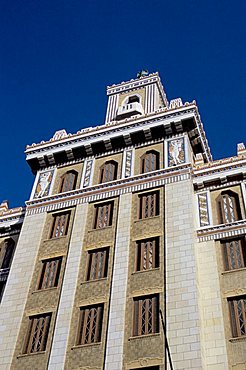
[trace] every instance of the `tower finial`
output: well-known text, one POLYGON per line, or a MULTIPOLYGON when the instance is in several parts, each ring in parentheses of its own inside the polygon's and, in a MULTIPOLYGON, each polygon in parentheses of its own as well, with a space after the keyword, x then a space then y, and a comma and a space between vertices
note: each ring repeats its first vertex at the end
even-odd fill
POLYGON ((137 78, 143 77, 148 75, 149 73, 147 69, 144 69, 140 71, 137 73, 137 78))

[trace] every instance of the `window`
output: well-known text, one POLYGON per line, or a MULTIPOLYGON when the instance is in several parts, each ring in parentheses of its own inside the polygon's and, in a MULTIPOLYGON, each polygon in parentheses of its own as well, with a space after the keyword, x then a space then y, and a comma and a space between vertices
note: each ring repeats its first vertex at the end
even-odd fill
POLYGON ((130 96, 128 99, 127 105, 128 104, 132 104, 130 103, 138 102, 139 103, 140 102, 140 98, 136 95, 132 95, 134 96, 130 96))
POLYGON ((57 214, 53 216, 53 223, 51 231, 50 238, 56 238, 67 235, 68 227, 69 226, 70 212, 67 212, 63 213, 57 214))
POLYGON ((0 245, 0 269, 5 269, 9 268, 12 260, 14 249, 15 243, 13 239, 11 238, 7 238, 9 239, 5 239, 0 245))
POLYGON ((226 191, 221 193, 221 195, 217 198, 218 206, 218 211, 220 223, 227 223, 236 221, 242 218, 241 217, 238 195, 238 194, 235 193, 231 191, 226 191))
POLYGON ((233 337, 237 337, 242 336, 246 334, 246 297, 244 296, 242 297, 236 297, 230 300, 228 300, 230 313, 231 321, 232 333, 233 337))
POLYGON ((142 158, 142 166, 141 171, 142 173, 154 171, 159 169, 159 153, 155 151, 147 151, 142 158))
POLYGON ((112 225, 112 220, 113 206, 113 202, 108 202, 110 203, 104 203, 103 205, 99 205, 95 206, 95 216, 94 227, 95 229, 100 228, 104 228, 112 225))
POLYGON ((55 287, 57 287, 58 283, 61 266, 62 260, 61 256, 60 258, 53 259, 42 261, 42 269, 40 279, 39 278, 38 290, 50 288, 55 287))
POLYGON ((159 215, 159 192, 154 192, 145 194, 139 196, 139 219, 142 219, 152 217, 159 215))
POLYGON ((159 267, 159 238, 151 238, 153 239, 148 239, 139 241, 137 242, 136 257, 136 271, 142 271, 151 269, 159 267))
POLYGON ((48 314, 44 314, 36 316, 29 317, 29 325, 24 349, 24 353, 34 353, 38 352, 45 351, 48 335, 50 325, 51 315, 49 312, 48 314))
POLYGON ((100 249, 88 252, 88 261, 87 280, 92 280, 99 279, 107 277, 108 264, 109 250, 108 248, 103 248, 105 249, 100 249))
POLYGON ((76 187, 77 180, 78 174, 76 171, 71 170, 66 173, 61 177, 60 190, 59 192, 66 192, 72 190, 74 190, 76 187))
POLYGON ((159 333, 159 315, 158 317, 159 309, 159 298, 158 294, 153 296, 142 297, 134 299, 134 313, 133 332, 133 336, 137 336, 155 333, 159 333))
POLYGON ((91 344, 92 343, 100 342, 101 338, 102 325, 103 315, 103 304, 99 304, 101 305, 90 306, 81 308, 80 312, 80 316, 79 329, 77 340, 77 345, 91 344))
POLYGON ((101 168, 100 174, 100 178, 99 182, 102 183, 111 181, 116 180, 117 176, 117 163, 113 161, 109 161, 111 162, 106 162, 101 168))
POLYGON ((245 267, 245 241, 244 237, 239 239, 230 240, 222 242, 223 253, 224 259, 225 269, 228 270, 237 269, 245 267))

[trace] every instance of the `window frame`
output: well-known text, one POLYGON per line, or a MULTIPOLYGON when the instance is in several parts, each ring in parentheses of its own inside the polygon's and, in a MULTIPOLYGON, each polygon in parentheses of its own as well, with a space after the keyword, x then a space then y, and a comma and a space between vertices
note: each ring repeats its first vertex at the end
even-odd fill
POLYGON ((109 247, 102 247, 104 248, 100 248, 89 250, 87 254, 87 260, 86 277, 86 281, 90 281, 99 280, 105 278, 107 278, 108 274, 109 254, 109 247), (98 257, 100 258, 96 258, 96 253, 103 253, 103 260, 101 265, 100 266, 101 256, 98 257), (95 277, 92 276, 93 270, 93 264, 96 264, 95 269, 95 277))
POLYGON ((242 219, 241 211, 240 206, 239 197, 238 193, 235 192, 230 190, 226 190, 221 192, 221 194, 217 197, 216 201, 217 205, 217 210, 219 222, 222 224, 226 224, 228 223, 235 222, 242 219), (233 205, 231 209, 230 205, 233 205), (229 211, 232 209, 233 211, 234 212, 229 211))
POLYGON ((160 154, 158 151, 154 150, 148 150, 142 155, 141 160, 141 172, 139 173, 146 173, 156 171, 160 169, 160 154), (154 162, 154 166, 153 163, 153 159, 151 159, 150 164, 150 170, 146 165, 146 161, 147 159, 150 155, 155 156, 154 162))
POLYGON ((61 176, 59 188, 59 193, 61 193, 71 191, 76 189, 77 182, 78 176, 78 172, 74 170, 69 170, 61 176), (68 186, 66 183, 68 176, 70 176, 70 174, 73 174, 74 176, 74 178, 72 182, 72 186, 68 186))
POLYGON ((103 302, 98 304, 80 307, 78 328, 76 340, 76 346, 93 344, 101 342, 103 323, 104 310, 104 306, 103 302), (95 310, 98 310, 96 319, 95 330, 94 335, 92 330, 93 328, 93 323, 95 314, 95 310), (94 310, 92 315, 90 318, 90 310, 94 310), (88 341, 86 338, 88 335, 88 341))
POLYGON ((9 269, 11 265, 13 258, 15 247, 15 241, 10 237, 8 237, 3 240, 0 246, 0 270, 3 269, 9 269))
POLYGON ((160 328, 159 317, 159 294, 154 294, 150 295, 137 297, 134 297, 133 302, 133 328, 132 333, 133 337, 148 335, 155 334, 159 333, 160 328), (150 312, 149 311, 149 307, 153 307, 151 314, 152 315, 151 322, 151 328, 148 327, 149 321, 150 312), (146 305, 147 309, 145 307, 145 313, 144 320, 145 322, 143 326, 143 317, 142 313, 144 305, 146 305), (151 306, 149 305, 151 301, 151 306))
POLYGON ((23 350, 23 354, 31 354, 35 353, 44 352, 46 349, 50 327, 51 323, 52 313, 46 313, 38 315, 30 316, 29 315, 29 320, 28 327, 25 339, 23 350), (41 337, 40 349, 37 350, 38 343, 40 339, 40 337, 36 336, 36 338, 34 337, 35 331, 38 324, 38 329, 37 333, 40 334, 40 331, 42 327, 42 323, 37 321, 40 319, 44 319, 45 320, 44 325, 43 335, 41 337), (36 350, 32 350, 33 345, 34 343, 34 348, 36 348, 36 350))
POLYGON ((237 337, 246 337, 246 296, 236 296, 238 297, 233 297, 228 299, 229 310, 231 326, 232 337, 236 338, 237 337), (238 309, 238 305, 239 301, 243 306, 244 304, 244 310, 242 310, 243 326, 243 334, 240 327, 240 322, 238 309))
POLYGON ((100 168, 99 182, 100 184, 103 183, 113 181, 117 179, 118 165, 118 163, 117 162, 113 160, 108 160, 110 161, 106 161, 100 168), (109 170, 108 167, 111 167, 112 169, 113 170, 109 170), (108 176, 107 176, 109 173, 109 179, 108 176))
POLYGON ((231 239, 221 241, 223 259, 225 271, 230 271, 235 270, 246 267, 246 242, 244 237, 239 238, 231 239))
POLYGON ((148 271, 152 270, 156 268, 159 268, 160 264, 160 258, 159 254, 160 248, 159 246, 160 242, 160 238, 158 237, 152 237, 154 238, 150 238, 139 240, 136 243, 135 256, 135 272, 148 271), (149 265, 151 264, 150 257, 150 245, 151 241, 153 243, 152 246, 152 265, 150 268, 149 265), (146 249, 145 246, 146 242, 147 243, 148 243, 146 249), (145 254, 145 248, 146 250, 146 257, 145 254), (146 267, 144 266, 145 264, 146 262, 146 267))
POLYGON ((61 212, 53 214, 52 213, 52 217, 53 217, 50 231, 49 235, 49 239, 56 239, 61 237, 65 237, 67 235, 70 221, 71 215, 71 211, 63 211, 65 212, 61 212), (59 218, 66 216, 65 220, 64 225, 63 225, 62 224, 58 230, 58 235, 56 235, 56 230, 58 226, 59 222, 59 218), (64 230, 64 232, 62 231, 61 233, 61 230, 62 226, 63 226, 64 230))
POLYGON ((160 209, 159 205, 160 201, 160 192, 161 191, 158 190, 154 191, 150 191, 152 192, 138 194, 138 219, 141 220, 150 218, 155 217, 160 215, 160 209), (152 195, 154 197, 153 200, 153 208, 151 208, 151 199, 152 195))
POLYGON ((113 216, 114 201, 111 201, 107 202, 94 205, 94 215, 93 228, 94 230, 103 229, 107 227, 111 227, 112 226, 113 216), (107 213, 108 212, 107 220, 106 225, 105 222, 105 217, 107 213), (106 207, 109 207, 108 211, 106 207), (98 213, 101 212, 101 215, 98 213), (103 221, 104 219, 104 223, 103 221))
POLYGON ((40 272, 36 288, 36 290, 44 290, 52 288, 56 288, 58 286, 61 269, 62 263, 62 256, 58 256, 60 257, 51 258, 40 261, 42 262, 42 266, 40 272), (52 264, 54 262, 57 261, 57 265, 55 267, 55 272, 52 277, 52 271, 51 273, 48 265, 51 261, 52 264), (47 280, 48 278, 48 286, 44 286, 45 280, 47 280), (53 281, 50 281, 50 277, 52 278, 53 276, 53 281))

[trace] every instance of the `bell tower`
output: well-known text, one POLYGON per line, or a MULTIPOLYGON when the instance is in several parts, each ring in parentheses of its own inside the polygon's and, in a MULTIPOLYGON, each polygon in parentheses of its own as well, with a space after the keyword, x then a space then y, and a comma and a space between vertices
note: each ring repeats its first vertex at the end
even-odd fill
POLYGON ((161 108, 168 107, 168 102, 158 72, 150 74, 146 71, 142 71, 138 73, 138 78, 125 82, 107 87, 108 102, 105 123, 108 124, 135 116, 139 116, 152 114, 157 110, 161 108))

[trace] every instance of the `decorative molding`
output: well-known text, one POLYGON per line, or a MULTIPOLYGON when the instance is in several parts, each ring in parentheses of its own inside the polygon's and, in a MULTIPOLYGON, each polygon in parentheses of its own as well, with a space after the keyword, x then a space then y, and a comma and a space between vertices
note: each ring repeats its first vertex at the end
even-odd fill
POLYGON ((80 300, 76 305, 78 308, 91 305, 105 303, 108 301, 108 297, 106 295, 102 295, 102 296, 95 297, 91 297, 86 299, 80 300))
POLYGON ((171 183, 187 180, 191 178, 191 168, 189 164, 185 164, 172 168, 159 170, 151 173, 147 173, 130 177, 131 178, 117 180, 107 183, 100 184, 86 188, 71 191, 66 193, 62 193, 39 199, 34 199, 26 202, 27 208, 26 216, 29 216, 36 213, 40 213, 74 206, 78 204, 93 202, 99 200, 103 200, 112 197, 116 197, 122 194, 135 192, 165 185, 171 183))
POLYGON ((202 227, 210 225, 209 215, 208 206, 208 200, 207 198, 208 196, 206 192, 205 193, 201 193, 197 194, 198 200, 199 218, 201 228, 202 227))
POLYGON ((133 150, 128 150, 126 151, 125 160, 125 170, 124 177, 127 178, 132 176, 132 164, 133 150))
POLYGON ((89 159, 86 161, 85 170, 85 171, 83 183, 83 188, 88 187, 90 184, 91 177, 92 171, 93 159, 89 159))
POLYGON ((243 295, 246 295, 246 288, 236 288, 238 289, 233 289, 225 291, 223 294, 224 297, 227 298, 235 297, 243 295))
POLYGON ((197 230, 197 234, 199 242, 202 242, 212 240, 217 240, 222 239, 239 236, 240 235, 246 234, 246 219, 236 221, 232 223, 216 225, 215 226, 209 227, 202 229, 197 230))
POLYGON ((162 365, 163 363, 163 358, 159 357, 147 357, 143 358, 139 358, 138 360, 134 360, 129 362, 126 364, 126 368, 127 370, 134 369, 138 369, 142 367, 144 368, 150 366, 155 366, 162 365))
POLYGON ((133 291, 130 295, 128 295, 129 298, 138 297, 148 295, 163 293, 164 289, 163 286, 156 286, 154 287, 141 289, 133 291))

